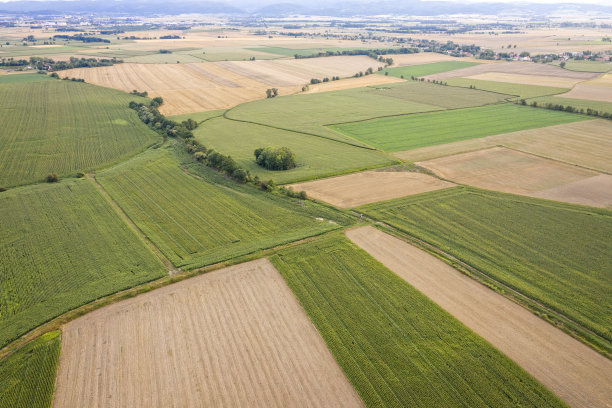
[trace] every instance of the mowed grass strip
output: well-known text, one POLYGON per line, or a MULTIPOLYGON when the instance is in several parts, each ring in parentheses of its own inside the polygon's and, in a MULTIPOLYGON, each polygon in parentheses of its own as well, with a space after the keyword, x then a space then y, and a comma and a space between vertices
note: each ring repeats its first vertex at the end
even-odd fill
POLYGON ((253 175, 257 175, 263 180, 273 179, 278 183, 286 183, 339 174, 366 168, 378 167, 397 162, 383 153, 374 150, 361 148, 327 139, 250 123, 238 122, 219 117, 208 121, 199 126, 194 132, 197 140, 207 147, 232 156, 241 167, 250 171, 253 175), (288 147, 295 153, 297 160, 297 168, 285 171, 274 171, 268 170, 256 164, 253 152, 258 148, 267 146, 288 147))
POLYGON ((590 119, 585 116, 556 111, 545 110, 510 104, 502 104, 474 108, 382 118, 365 121, 329 126, 332 128, 376 148, 390 152, 408 150, 516 131, 590 119))
POLYGON ((445 61, 441 62, 437 62, 428 64, 386 68, 380 71, 376 71, 378 75, 388 75, 408 79, 412 77, 420 77, 463 68, 467 68, 476 65, 480 64, 476 62, 456 61, 445 61))
POLYGON ((0 194, 0 224, 2 228, 0 241, 0 347, 4 345, 33 328, 67 311, 103 296, 158 278, 165 274, 165 269, 144 244, 122 221, 89 180, 73 180, 54 184, 45 184, 12 189, 0 194))
MULTIPOLYGON (((128 108, 129 101, 145 99, 114 90, 76 82, 44 79, 36 82, 11 83, 0 86, 0 122, 4 126, 0 135, 0 186, 6 187, 42 181, 50 172, 64 176, 110 165, 128 157, 161 140, 159 136, 140 121, 134 111, 128 108)), ((48 77, 32 73, 35 79, 48 77)))
POLYGON ((361 207, 360 211, 433 245, 533 299, 565 315, 612 342, 612 296, 612 268, 609 255, 612 251, 612 211, 603 210, 485 191, 466 187, 454 188, 361 207))
POLYGON ((55 380, 61 345, 59 330, 45 334, 0 361, 0 408, 47 408, 52 406, 55 380))
POLYGON ((400 406, 445 407, 505 407, 526 406, 539 407, 564 406, 562 402, 518 366, 415 289, 341 235, 334 235, 306 244, 286 249, 270 259, 284 277, 326 342, 332 353, 363 400, 368 407, 400 406))
POLYGON ((295 200, 262 192, 251 186, 244 186, 231 182, 224 183, 221 176, 209 169, 192 162, 193 168, 200 170, 200 180, 180 169, 178 159, 170 148, 149 151, 96 177, 99 182, 126 213, 175 266, 187 269, 199 267, 318 234, 341 227, 335 222, 345 222, 348 218, 338 212, 311 202, 301 203, 295 200))

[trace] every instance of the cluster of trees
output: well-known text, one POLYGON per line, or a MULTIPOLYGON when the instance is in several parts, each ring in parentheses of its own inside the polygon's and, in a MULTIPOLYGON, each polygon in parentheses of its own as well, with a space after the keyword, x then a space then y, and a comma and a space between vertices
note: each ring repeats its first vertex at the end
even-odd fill
MULTIPOLYGON (((532 107, 537 107, 551 110, 562 111, 573 113, 586 114, 586 115, 599 117, 607 119, 612 119, 612 112, 604 112, 589 108, 586 109, 582 108, 577 108, 569 105, 553 104, 554 103, 539 104, 535 101, 533 101, 528 105, 532 107)), ((521 99, 519 103, 522 105, 527 105, 528 103, 525 99, 521 99)))
POLYGON ((293 58, 298 59, 323 57, 336 56, 341 56, 366 55, 376 60, 379 60, 379 56, 390 54, 407 54, 418 53, 420 49, 416 48, 400 47, 398 48, 365 49, 357 50, 346 50, 330 51, 320 52, 309 55, 305 55, 295 54, 293 58))
POLYGON ((270 88, 266 90, 266 97, 269 98, 273 98, 277 96, 278 96, 278 89, 276 88, 270 88))
POLYGON ((264 148, 259 148, 254 151, 255 160, 258 165, 269 170, 288 170, 296 167, 296 158, 294 153, 289 148, 285 147, 276 148, 274 147, 268 147, 264 148))
POLYGON ((97 37, 89 36, 81 34, 78 34, 74 35, 54 35, 53 37, 54 41, 56 39, 70 40, 79 41, 86 43, 100 42, 105 43, 110 43, 111 41, 109 40, 97 37))
POLYGON ((181 36, 177 35, 163 35, 165 36, 161 36, 158 38, 163 39, 181 39, 181 36))
POLYGON ((148 105, 132 101, 129 103, 129 107, 137 112, 138 116, 142 122, 146 124, 152 129, 164 137, 169 137, 185 139, 193 138, 193 134, 187 126, 191 126, 190 122, 184 121, 182 124, 168 119, 163 115, 159 111, 157 108, 163 104, 163 99, 160 97, 154 97, 148 105))
POLYGON ((139 96, 142 97, 146 97, 148 96, 148 92, 146 91, 140 92, 136 90, 134 90, 130 93, 133 95, 139 96))
POLYGON ((365 71, 365 73, 362 71, 353 75, 353 77, 363 77, 365 75, 369 75, 374 73, 372 66, 365 71))
POLYGON ((115 58, 109 59, 83 58, 70 57, 69 61, 54 61, 53 59, 44 57, 31 57, 28 59, 21 59, 17 60, 11 57, 9 58, 2 58, 0 61, 0 66, 19 67, 31 66, 35 69, 42 70, 48 70, 57 71, 75 68, 92 67, 111 66, 115 64, 121 63, 124 61, 115 58))

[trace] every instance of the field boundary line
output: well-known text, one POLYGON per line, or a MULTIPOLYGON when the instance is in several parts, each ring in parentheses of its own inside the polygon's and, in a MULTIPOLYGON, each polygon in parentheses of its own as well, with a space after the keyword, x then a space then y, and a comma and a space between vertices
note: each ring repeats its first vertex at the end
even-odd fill
POLYGON ((110 195, 104 188, 95 178, 92 174, 87 174, 86 178, 90 180, 101 195, 127 225, 141 240, 162 263, 167 270, 169 275, 173 275, 180 272, 181 270, 176 268, 172 263, 133 221, 113 199, 110 195))
POLYGON ((544 159, 572 166, 587 170, 593 171, 604 174, 612 175, 612 172, 593 168, 567 161, 562 160, 557 158, 547 156, 512 147, 502 144, 501 146, 507 149, 522 153, 527 154, 544 159))
MULTIPOLYGON (((609 343, 608 340, 561 313, 535 300, 515 289, 503 283, 445 251, 403 230, 394 227, 363 213, 365 219, 370 221, 378 228, 435 256, 465 275, 523 307, 550 324, 568 334, 607 358, 612 360, 612 355, 594 344, 584 337, 581 332, 587 333, 605 343, 609 343), (575 327, 568 327, 568 323, 575 327)), ((356 211, 350 210, 355 214, 361 214, 356 211)))

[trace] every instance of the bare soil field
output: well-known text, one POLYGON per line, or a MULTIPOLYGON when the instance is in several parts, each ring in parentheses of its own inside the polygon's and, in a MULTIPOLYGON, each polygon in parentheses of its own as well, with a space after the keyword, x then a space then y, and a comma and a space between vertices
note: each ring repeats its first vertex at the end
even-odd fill
POLYGON ((597 119, 521 131, 475 139, 395 153, 394 155, 402 160, 421 161, 461 153, 473 151, 500 145, 541 156, 550 158, 607 173, 612 173, 612 124, 606 120, 597 119))
POLYGON ((312 85, 309 86, 309 90, 303 93, 314 93, 325 92, 349 89, 361 87, 381 85, 400 82, 404 82, 404 80, 393 76, 375 75, 368 75, 363 77, 353 78, 349 78, 312 85))
POLYGON ((603 208, 607 208, 612 207, 612 176, 604 174, 599 175, 542 191, 531 195, 534 197, 543 198, 552 200, 568 202, 603 208))
POLYGON ((399 239, 384 233, 372 227, 364 227, 347 231, 346 236, 387 267, 513 360, 572 407, 609 407, 612 400, 612 389, 609 382, 612 377, 612 361, 554 327, 522 307, 464 275, 435 257, 399 239))
POLYGON ((347 175, 291 185, 294 190, 299 191, 305 190, 308 196, 328 203, 341 208, 350 208, 362 205, 440 189, 454 186, 453 183, 446 182, 425 174, 402 171, 366 171, 347 175))
POLYGON ((297 406, 328 407, 359 407, 363 404, 335 361, 319 334, 279 273, 265 258, 192 278, 95 311, 66 325, 62 337, 62 348, 56 384, 54 407, 177 407, 228 406, 280 407, 297 406))
POLYGON ((559 67, 547 64, 538 64, 530 62, 501 62, 493 64, 483 64, 437 74, 430 75, 424 78, 431 79, 442 80, 455 77, 471 77, 475 79, 487 79, 485 78, 475 77, 476 75, 492 73, 517 74, 528 76, 557 77, 572 79, 579 81, 584 81, 598 77, 601 74, 566 70, 559 67))
POLYGON ((500 82, 521 84, 530 85, 555 87, 566 88, 570 88, 581 81, 583 79, 561 77, 557 76, 551 76, 531 75, 490 72, 481 74, 473 75, 464 78, 471 79, 500 82))
MULTIPOLYGON (((534 196, 550 190, 556 191, 564 186, 598 176, 597 172, 501 147, 495 147, 487 149, 464 153, 416 163, 434 172, 439 176, 459 183, 492 190, 523 195, 534 196)), ((598 190, 606 184, 592 183, 582 184, 581 190, 586 196, 580 197, 578 203, 570 191, 578 191, 570 189, 567 194, 557 193, 556 197, 561 201, 583 204, 590 202, 599 207, 607 206, 608 194, 603 194, 598 190), (598 202, 598 197, 604 201, 598 202), (588 190, 589 186, 593 191, 588 190)))

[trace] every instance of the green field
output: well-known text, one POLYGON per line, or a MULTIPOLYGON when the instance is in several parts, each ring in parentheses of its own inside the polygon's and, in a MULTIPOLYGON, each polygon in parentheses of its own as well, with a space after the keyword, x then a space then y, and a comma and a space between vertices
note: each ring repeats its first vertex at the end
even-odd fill
POLYGON ((199 173, 200 179, 185 173, 180 167, 172 147, 147 152, 96 177, 127 214, 176 267, 190 269, 218 262, 335 229, 348 220, 346 216, 334 210, 309 202, 302 205, 295 200, 262 192, 251 186, 242 186, 230 181, 223 183, 224 178, 217 173, 197 163, 191 162, 194 169, 202 169, 199 173))
POLYGON ((612 251, 612 211, 596 209, 461 187, 361 207, 360 211, 430 243, 507 285, 565 315, 612 342, 612 266, 609 255, 612 251))
POLYGON ((536 101, 539 105, 548 104, 546 103, 558 104, 566 106, 572 106, 576 108, 581 108, 585 110, 585 111, 589 108, 602 112, 606 112, 612 114, 612 103, 610 102, 596 101, 579 99, 575 99, 562 97, 549 96, 547 97, 543 97, 531 99, 528 102, 530 103, 536 101))
POLYGON ((31 329, 60 314, 105 295, 163 276, 166 270, 148 249, 117 215, 95 188, 91 181, 83 179, 11 189, 0 194, 0 223, 2 230, 0 237, 0 322, 0 347, 31 329))
POLYGON ((47 333, 33 341, 6 358, 0 360, 0 408, 50 408, 52 404, 56 373, 60 352, 60 331, 47 333))
POLYGON ((377 74, 409 79, 412 77, 420 77, 469 67, 479 65, 479 63, 462 61, 445 61, 443 62, 438 62, 426 64, 390 68, 386 68, 381 71, 377 71, 377 74))
MULTIPOLYGON (((565 64, 564 69, 572 71, 592 72, 599 73, 604 73, 612 71, 612 64, 608 62, 595 61, 581 60, 568 60, 565 64)), ((559 66, 561 62, 554 62, 550 64, 559 66)))
MULTIPOLYGON (((56 173, 61 176, 72 175, 76 172, 100 168, 127 158, 160 141, 159 135, 147 128, 127 106, 130 100, 145 100, 113 89, 69 81, 44 80, 40 82, 6 84, 0 87, 0 121, 3 125, 0 141, 0 186, 6 187, 41 181, 50 173, 56 173)), ((40 74, 31 74, 43 78, 40 74)))
POLYGON ((197 63, 202 62, 202 59, 187 53, 175 52, 170 53, 154 53, 146 55, 129 57, 123 60, 128 63, 151 64, 165 64, 188 63, 197 63))
POLYGON ((263 100, 242 104, 226 112, 229 118, 255 122, 281 128, 311 133, 354 143, 359 142, 327 127, 330 124, 363 120, 384 116, 440 110, 446 107, 471 106, 503 100, 505 96, 486 92, 411 81, 375 87, 368 87, 332 92, 293 95, 263 100))
POLYGON ((511 95, 521 98, 530 98, 563 93, 569 91, 569 88, 562 88, 543 86, 530 85, 511 83, 491 81, 462 78, 450 78, 446 81, 448 85, 467 88, 471 85, 477 89, 511 95))
POLYGON ((527 107, 511 104, 501 104, 474 108, 419 114, 398 116, 330 126, 334 129, 376 148, 390 152, 409 150, 424 147, 516 131, 590 119, 589 117, 561 112, 527 107))
POLYGON ((214 117, 221 116, 226 111, 222 109, 221 110, 217 110, 198 112, 178 115, 170 116, 166 117, 169 119, 178 122, 184 121, 188 119, 192 119, 200 123, 214 117))
POLYGON ((356 147, 328 139, 268 127, 254 124, 234 121, 220 117, 205 122, 194 131, 196 139, 208 148, 230 155, 237 161, 240 166, 264 180, 272 179, 279 183, 287 183, 337 174, 372 167, 378 167, 388 164, 393 164, 395 160, 378 151, 356 147), (267 146, 288 147, 295 153, 297 160, 297 167, 293 169, 284 171, 274 171, 268 170, 256 164, 253 151, 258 148, 267 146))
POLYGON ((54 80, 50 76, 36 73, 26 73, 24 74, 14 74, 0 75, 0 84, 18 84, 38 82, 54 80))
POLYGON ((514 363, 415 289, 342 236, 336 235, 282 251, 270 258, 297 297, 350 381, 368 407, 399 406, 432 407, 512 407, 523 406, 536 407, 565 406, 559 400, 514 363))
POLYGON ((248 60, 252 57, 254 57, 258 60, 264 60, 282 58, 282 56, 275 53, 266 53, 263 49, 255 48, 229 47, 208 47, 188 52, 188 54, 206 61, 214 62, 219 61, 231 61, 248 60))

